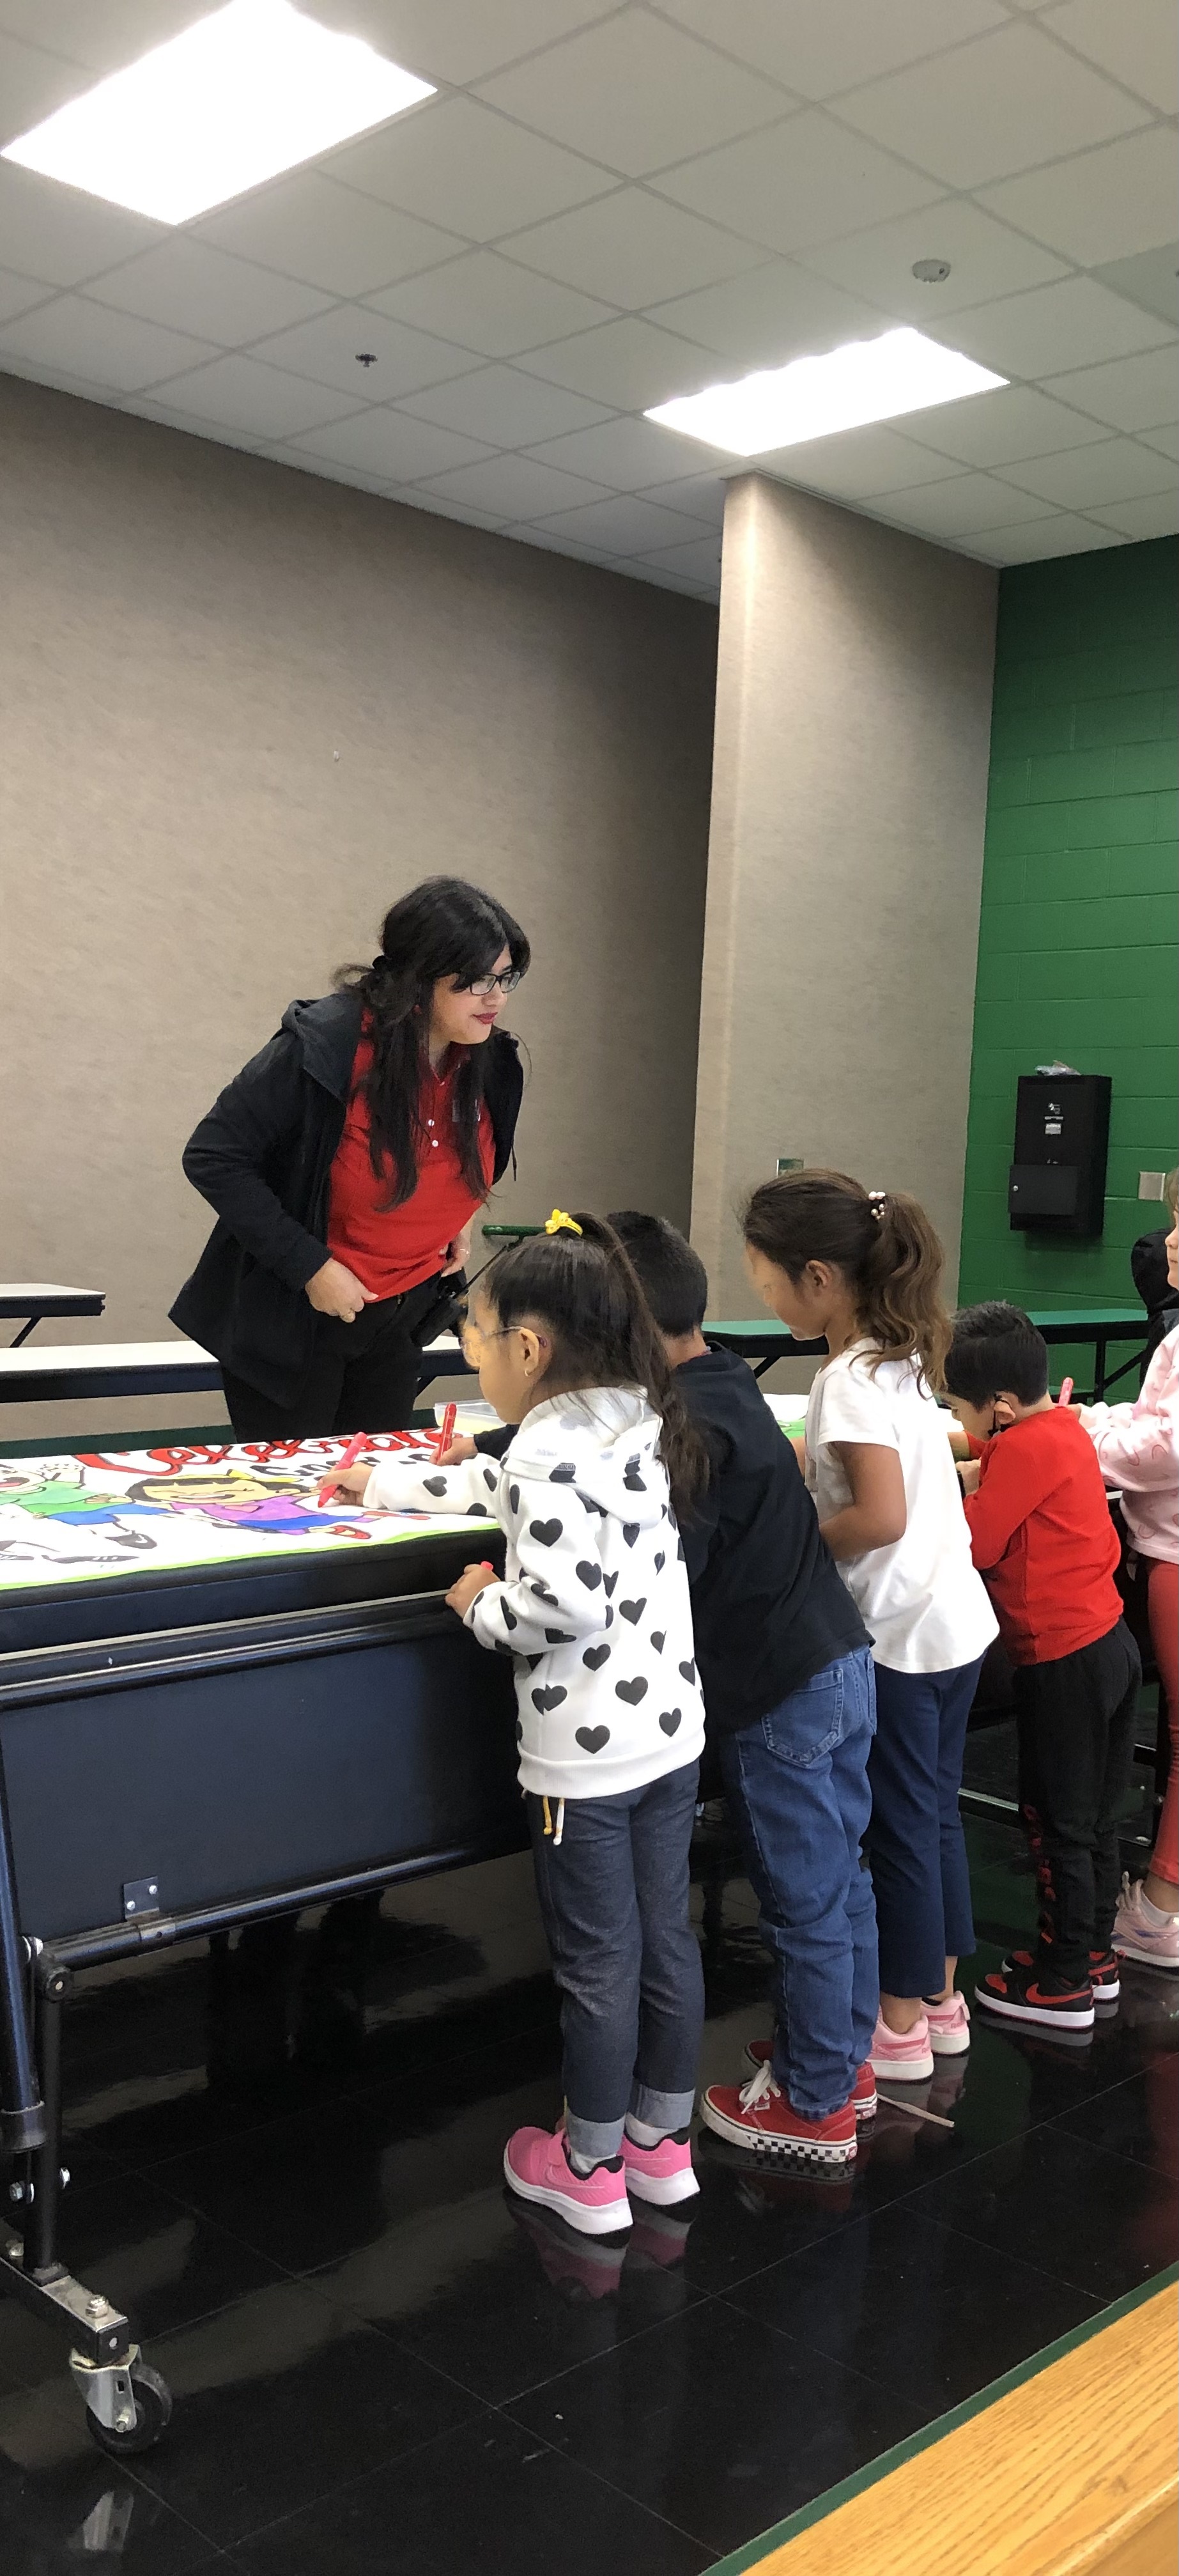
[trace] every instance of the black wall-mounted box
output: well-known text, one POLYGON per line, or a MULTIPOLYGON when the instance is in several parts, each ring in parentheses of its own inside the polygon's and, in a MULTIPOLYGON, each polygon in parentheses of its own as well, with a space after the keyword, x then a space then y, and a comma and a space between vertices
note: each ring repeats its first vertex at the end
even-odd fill
POLYGON ((1009 1212, 1012 1229, 1032 1230, 1054 1238, 1096 1238, 1103 1231, 1112 1078, 1077 1074, 1036 1075, 1019 1077, 1014 1158, 1009 1177, 1009 1212))

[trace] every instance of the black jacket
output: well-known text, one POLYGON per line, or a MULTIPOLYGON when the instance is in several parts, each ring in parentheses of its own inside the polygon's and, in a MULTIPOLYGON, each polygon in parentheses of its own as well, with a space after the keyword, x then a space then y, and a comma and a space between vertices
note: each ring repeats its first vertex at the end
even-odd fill
POLYGON ((1138 1238, 1131 1250, 1130 1265, 1135 1285, 1149 1315, 1144 1348, 1152 1356, 1163 1339, 1179 1322, 1179 1289, 1171 1289, 1168 1277, 1166 1249, 1167 1229, 1158 1229, 1138 1238))
MULTIPOLYGON (((361 1002, 352 992, 290 1004, 278 1032, 229 1084, 189 1139, 182 1161, 186 1176, 217 1211, 218 1221, 196 1267, 171 1308, 171 1320, 228 1368, 280 1404, 294 1402, 310 1365, 317 1320, 304 1286, 329 1257, 326 1240, 330 1170, 342 1133, 362 1014, 361 1002)), ((515 1040, 505 1032, 494 1031, 486 1043, 485 1096, 494 1131, 494 1179, 500 1178, 510 1159, 524 1081, 515 1040)))
MULTIPOLYGON (((728 1733, 754 1724, 829 1663, 872 1643, 821 1536, 816 1513, 797 1462, 745 1360, 721 1350, 681 1363, 676 1373, 686 1404, 704 1435, 712 1466, 708 1487, 681 1528, 691 1590, 696 1647, 709 1729, 728 1733)), ((502 1456, 513 1432, 500 1429, 478 1436, 477 1448, 502 1456)))

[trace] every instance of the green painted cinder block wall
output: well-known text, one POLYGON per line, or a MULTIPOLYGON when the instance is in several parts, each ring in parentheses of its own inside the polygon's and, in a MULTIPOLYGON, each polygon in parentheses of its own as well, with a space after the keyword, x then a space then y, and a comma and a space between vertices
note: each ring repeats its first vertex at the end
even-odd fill
POLYGON ((1137 1235, 1162 1222, 1164 1211, 1137 1199, 1139 1170, 1169 1170, 1177 1161, 1176 588, 1179 540, 1168 538, 1006 569, 1001 578, 961 1255, 961 1299, 1003 1295, 1029 1308, 1134 1304, 1127 1254, 1137 1235), (1011 1230, 1006 1207, 1018 1076, 1054 1059, 1113 1079, 1105 1233, 1096 1243, 1051 1243, 1011 1230))

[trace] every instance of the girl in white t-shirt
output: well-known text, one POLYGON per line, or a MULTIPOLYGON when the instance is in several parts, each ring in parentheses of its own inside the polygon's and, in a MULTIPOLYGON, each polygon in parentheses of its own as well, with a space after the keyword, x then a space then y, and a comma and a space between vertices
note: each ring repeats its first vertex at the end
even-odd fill
POLYGON ((958 1804, 966 1726, 982 1660, 998 1627, 971 1551, 945 1415, 935 1402, 951 1328, 940 1296, 943 1249, 924 1211, 908 1194, 868 1191, 848 1176, 818 1169, 781 1176, 755 1190, 744 1217, 747 1266, 762 1300, 800 1339, 826 1337, 831 1356, 816 1376, 807 1409, 804 1464, 824 1537, 874 1641, 878 1730, 868 1768, 873 1804, 867 1845, 877 1909, 881 1997, 871 2062, 878 2075, 915 2080, 932 2075, 934 2054, 958 2054, 969 2045, 968 2007, 953 1985, 957 1958, 974 1948, 968 1869, 958 1804))

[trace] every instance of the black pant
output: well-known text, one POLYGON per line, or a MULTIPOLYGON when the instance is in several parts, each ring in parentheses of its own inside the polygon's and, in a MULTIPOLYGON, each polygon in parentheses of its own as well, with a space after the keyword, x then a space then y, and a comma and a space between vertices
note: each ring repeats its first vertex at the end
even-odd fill
POLYGON ((1130 1782, 1141 1663, 1138 1650, 1123 1619, 1105 1637, 1061 1659, 1016 1669, 1015 1686, 1019 1744, 1019 1795, 1021 1812, 1036 1858, 1041 1894, 1040 1935, 1036 1952, 1036 1978, 1046 1990, 1062 1992, 1088 1982, 1090 1955, 1109 1949, 1119 1888, 1120 1863, 1117 1822, 1130 1782))
POLYGON ((402 1295, 365 1306, 352 1323, 317 1314, 315 1346, 310 1370, 296 1399, 284 1405, 244 1380, 223 1369, 223 1387, 233 1429, 240 1439, 320 1437, 402 1429, 410 1423, 418 1392, 421 1352, 411 1333, 439 1300, 443 1284, 437 1276, 402 1295))

